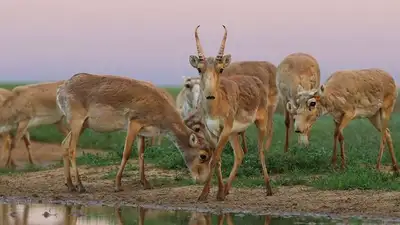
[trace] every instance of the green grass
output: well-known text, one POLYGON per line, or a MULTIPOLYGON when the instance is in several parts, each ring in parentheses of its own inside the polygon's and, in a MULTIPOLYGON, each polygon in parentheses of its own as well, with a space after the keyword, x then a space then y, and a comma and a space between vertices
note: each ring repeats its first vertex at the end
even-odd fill
MULTIPOLYGON (((341 190, 352 189, 400 190, 400 179, 387 173, 375 171, 375 167, 379 146, 379 134, 367 120, 360 120, 352 121, 344 131, 346 156, 347 160, 347 170, 343 171, 331 169, 331 162, 334 126, 331 117, 324 117, 317 121, 312 130, 309 148, 302 148, 297 145, 297 135, 292 134, 291 143, 289 153, 283 153, 283 145, 285 130, 283 118, 278 112, 274 117, 274 130, 273 140, 270 150, 266 155, 267 166, 270 173, 273 177, 273 185, 306 185, 321 189, 341 190)), ((108 154, 102 155, 85 154, 77 159, 80 165, 101 166, 119 164, 122 156, 125 132, 118 132, 102 134, 86 130, 81 137, 79 144, 81 148, 91 148, 104 149, 108 154)), ((238 179, 234 181, 234 186, 241 187, 262 187, 263 183, 258 154, 256 139, 257 135, 255 127, 251 126, 246 133, 249 152, 244 158, 243 163, 238 172, 238 179)), ((169 140, 164 140, 161 146, 147 147, 145 153, 145 161, 163 169, 180 170, 187 171, 181 154, 169 140)), ((53 125, 37 127, 30 131, 32 139, 38 141, 59 143, 64 139, 53 125)), ((391 116, 390 127, 397 157, 400 160, 400 115, 398 111, 391 116)), ((224 177, 228 176, 233 163, 233 151, 228 143, 223 153, 222 164, 224 177)), ((151 180, 152 183, 182 185, 187 185, 193 182, 178 176, 170 181, 161 178, 156 181, 151 180)), ((382 161, 384 165, 391 165, 389 152, 385 150, 382 161)), ((104 175, 104 179, 110 179, 114 178, 116 170, 104 175)), ((180 89, 174 88, 167 88, 174 96, 180 89)), ((137 170, 137 166, 128 166, 127 171, 137 170)), ((137 152, 133 151, 132 158, 137 158, 137 152)), ((9 173, 9 171, 0 171, 0 174, 9 173)), ((338 165, 340 165, 340 155, 338 155, 338 165)))

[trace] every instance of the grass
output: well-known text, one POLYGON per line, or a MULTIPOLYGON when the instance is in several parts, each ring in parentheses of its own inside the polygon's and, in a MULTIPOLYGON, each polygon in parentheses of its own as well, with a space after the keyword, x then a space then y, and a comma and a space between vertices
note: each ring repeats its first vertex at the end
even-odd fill
MULTIPOLYGON (((360 120, 352 121, 344 131, 347 166, 346 171, 332 170, 331 163, 334 124, 331 118, 325 117, 317 121, 312 130, 309 148, 302 148, 297 145, 297 135, 292 134, 289 153, 283 153, 283 144, 285 132, 283 117, 278 111, 274 117, 274 133, 272 145, 266 156, 268 170, 273 177, 273 186, 305 185, 327 190, 369 189, 380 190, 400 190, 400 179, 388 173, 375 171, 375 167, 379 146, 379 134, 367 120, 360 120)), ((87 130, 81 136, 79 144, 81 148, 92 148, 103 149, 108 153, 101 155, 85 154, 78 158, 78 164, 83 165, 98 166, 119 165, 122 155, 125 132, 118 132, 102 134, 87 130)), ((256 138, 257 136, 255 127, 251 126, 246 133, 249 151, 244 158, 243 163, 238 172, 238 178, 234 181, 234 186, 241 187, 262 187, 263 183, 258 154, 256 138)), ((147 147, 145 153, 145 161, 163 169, 187 171, 181 154, 169 140, 164 140, 161 146, 147 147)), ((50 125, 31 129, 31 138, 38 141, 60 143, 63 138, 54 126, 50 125)), ((390 121, 390 125, 397 158, 400 159, 400 112, 397 107, 390 121)), ((223 153, 222 164, 224 177, 228 176, 233 163, 233 151, 228 143, 223 153)), ((161 178, 150 182, 160 184, 187 185, 192 183, 189 179, 178 176, 174 179, 168 180, 161 178)), ((385 151, 382 162, 385 165, 391 165, 389 152, 385 151)), ((104 179, 113 179, 117 171, 112 171, 104 175, 104 179)), ((176 88, 166 88, 169 92, 175 95, 180 91, 176 88)), ((137 166, 128 166, 127 171, 137 170, 137 166)), ((37 168, 27 168, 24 172, 37 170, 37 168)), ((132 158, 137 158, 137 152, 133 151, 132 158)), ((0 170, 0 174, 7 174, 11 171, 4 171, 0 170)), ((340 158, 338 154, 338 165, 340 165, 340 158)), ((10 89, 13 85, 7 85, 10 89)))

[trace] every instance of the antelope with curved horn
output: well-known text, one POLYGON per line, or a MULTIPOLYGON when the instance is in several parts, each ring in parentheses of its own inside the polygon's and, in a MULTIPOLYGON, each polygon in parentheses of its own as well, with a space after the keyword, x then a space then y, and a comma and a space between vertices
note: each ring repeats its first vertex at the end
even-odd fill
MULTIPOLYGON (((198 35, 198 30, 199 26, 197 26, 195 32, 195 37, 198 56, 192 55, 188 58, 191 66, 198 70, 201 78, 201 107, 204 111, 205 122, 209 131, 213 134, 218 137, 218 142, 214 153, 205 160, 209 162, 210 167, 205 170, 198 170, 198 181, 206 183, 198 200, 203 200, 207 199, 210 189, 212 175, 215 168, 218 180, 218 189, 217 200, 224 200, 230 189, 232 182, 236 175, 238 169, 242 162, 244 154, 239 142, 239 133, 244 131, 254 122, 259 130, 258 140, 259 156, 262 167, 267 193, 267 195, 272 195, 272 191, 264 157, 264 141, 267 133, 268 117, 268 86, 257 76, 238 73, 227 76, 221 76, 221 73, 227 68, 231 61, 231 55, 224 55, 224 50, 227 37, 227 30, 224 25, 225 33, 217 57, 205 57, 198 35), (221 168, 221 154, 228 140, 234 150, 235 160, 231 173, 225 185, 223 183, 221 168)), ((259 76, 268 76, 268 74, 260 74, 259 76)))
POLYGON ((98 132, 109 132, 127 129, 123 156, 120 167, 115 179, 115 191, 120 191, 122 174, 126 164, 130 156, 134 139, 138 136, 139 173, 141 182, 146 190, 152 187, 145 177, 144 168, 144 138, 156 136, 162 134, 169 134, 172 140, 180 150, 187 166, 195 179, 194 171, 209 167, 205 160, 211 152, 206 141, 196 136, 195 132, 185 125, 174 104, 170 102, 164 92, 150 83, 124 77, 108 75, 96 75, 85 73, 80 73, 74 75, 57 90, 57 102, 72 129, 62 143, 64 150, 64 173, 67 187, 69 191, 77 191, 71 180, 70 167, 70 162, 76 177, 78 192, 84 192, 85 188, 82 184, 76 164, 76 148, 80 134, 85 129, 89 128, 98 132))
POLYGON ((329 114, 334 118, 335 126, 332 161, 332 165, 336 166, 336 147, 337 141, 339 141, 341 152, 341 169, 345 168, 344 138, 343 129, 353 120, 359 118, 368 118, 371 123, 381 134, 380 148, 376 168, 379 170, 385 143, 387 143, 392 160, 393 170, 399 174, 399 170, 393 147, 392 139, 388 128, 388 124, 398 95, 395 81, 390 74, 380 69, 373 69, 351 70, 344 70, 333 73, 323 85, 316 89, 308 90, 303 90, 296 95, 294 103, 288 102, 288 110, 294 114, 295 121, 294 126, 295 131, 301 133, 307 132, 318 118, 325 114, 329 114))
MULTIPOLYGON (((184 77, 184 86, 177 96, 176 105, 181 114, 185 121, 185 124, 189 126, 193 130, 199 134, 203 135, 207 132, 209 140, 216 146, 219 137, 217 137, 206 130, 205 122, 203 119, 203 111, 199 108, 201 103, 200 102, 200 77, 184 77)), ((244 132, 241 132, 240 134, 242 138, 242 144, 243 152, 246 154, 248 150, 247 145, 246 137, 244 132)))
MULTIPOLYGON (((0 113, 0 132, 3 133, 11 132, 12 130, 16 130, 16 135, 12 138, 11 143, 8 148, 8 154, 6 166, 14 166, 14 163, 12 159, 12 151, 24 136, 25 145, 26 145, 30 153, 30 142, 26 137, 28 129, 34 127, 41 125, 56 124, 60 132, 65 135, 68 133, 68 129, 63 122, 63 116, 56 103, 56 88, 65 81, 58 81, 56 82, 51 82, 18 86, 12 89, 12 95, 5 100, 1 106, 2 109, 0 113)), ((29 161, 33 161, 31 155, 29 161)))
MULTIPOLYGON (((287 152, 289 145, 289 129, 291 132, 293 125, 293 116, 287 106, 295 101, 294 99, 298 91, 303 90, 311 90, 318 87, 320 84, 320 68, 316 59, 309 54, 301 53, 293 53, 284 58, 283 60, 279 65, 277 70, 276 81, 279 92, 279 94, 285 108, 285 140, 284 151, 287 152)), ((310 136, 309 131, 305 131, 304 134, 299 136, 298 142, 308 146, 310 136)))

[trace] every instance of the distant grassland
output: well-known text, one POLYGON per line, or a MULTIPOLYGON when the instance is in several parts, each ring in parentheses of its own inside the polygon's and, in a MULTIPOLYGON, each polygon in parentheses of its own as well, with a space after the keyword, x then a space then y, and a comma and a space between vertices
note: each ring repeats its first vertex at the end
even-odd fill
MULTIPOLYGON (((283 109, 280 105, 274 118, 273 140, 270 150, 266 155, 269 172, 273 175, 273 185, 306 185, 322 189, 373 189, 400 190, 400 178, 396 178, 389 174, 378 172, 374 169, 378 152, 380 139, 379 134, 367 120, 360 120, 352 121, 344 131, 346 155, 348 168, 345 172, 335 171, 330 166, 332 151, 334 126, 331 118, 327 116, 320 119, 313 126, 309 148, 302 148, 297 145, 297 135, 292 134, 290 149, 288 154, 283 152, 283 145, 285 133, 284 119, 282 115, 283 109)), ((121 159, 125 136, 125 132, 103 133, 97 133, 87 129, 80 138, 80 147, 103 149, 110 153, 105 156, 87 154, 79 158, 79 164, 98 166, 114 164, 118 165, 121 159)), ((258 157, 256 128, 252 126, 246 132, 249 151, 245 156, 234 185, 249 187, 262 186, 263 182, 258 157)), ((161 146, 147 147, 145 153, 145 161, 165 169, 180 169, 187 170, 182 157, 180 153, 171 142, 165 139, 161 146)), ((53 125, 30 129, 32 139, 39 141, 60 143, 63 137, 53 125)), ((397 102, 395 111, 390 122, 390 127, 397 158, 400 159, 400 106, 397 102)), ((233 163, 233 151, 228 143, 223 153, 222 164, 224 177, 228 176, 233 163)), ((192 183, 188 180, 179 177, 168 182, 178 185, 186 185, 192 183)), ((391 165, 389 152, 385 151, 383 155, 383 165, 391 165)), ((165 87, 175 97, 181 88, 165 87)), ((115 177, 116 169, 103 176, 106 180, 115 177)), ((2 87, 11 88, 18 84, 3 84, 2 87)), ((127 170, 137 170, 137 165, 130 165, 127 170)), ((137 152, 133 151, 132 158, 137 158, 137 152)), ((340 165, 340 158, 338 154, 338 165, 340 165)))

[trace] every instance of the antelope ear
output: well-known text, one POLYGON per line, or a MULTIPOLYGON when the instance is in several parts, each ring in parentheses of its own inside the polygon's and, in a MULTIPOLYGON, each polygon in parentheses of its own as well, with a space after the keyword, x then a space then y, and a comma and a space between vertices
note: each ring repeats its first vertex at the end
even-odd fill
POLYGON ((304 88, 300 85, 298 85, 297 90, 298 94, 299 92, 303 92, 304 90, 304 88))
POLYGON ((189 138, 189 143, 190 147, 194 147, 198 146, 199 141, 198 140, 197 136, 193 133, 192 133, 189 138))
POLYGON ((286 105, 286 110, 287 108, 288 112, 293 113, 295 109, 295 106, 291 103, 293 102, 288 101, 286 105))
POLYGON ((223 69, 224 68, 226 68, 231 62, 231 54, 226 54, 228 55, 224 55, 222 58, 223 69))
POLYGON ((198 66, 198 65, 200 61, 199 57, 195 55, 190 55, 189 58, 190 65, 194 68, 196 68, 197 70, 198 66))
POLYGON ((318 90, 317 94, 320 96, 322 96, 324 94, 325 86, 326 85, 321 85, 319 89, 318 90))

